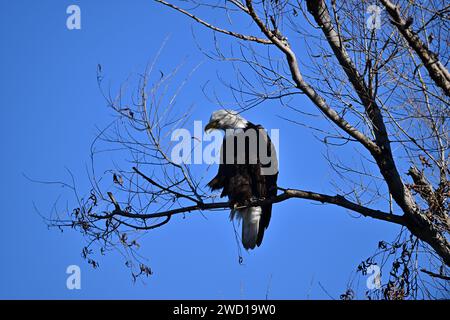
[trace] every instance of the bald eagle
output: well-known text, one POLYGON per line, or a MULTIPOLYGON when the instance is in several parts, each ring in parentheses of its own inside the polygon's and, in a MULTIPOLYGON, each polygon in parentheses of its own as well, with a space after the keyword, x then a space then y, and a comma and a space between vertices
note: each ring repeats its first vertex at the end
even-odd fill
POLYGON ((256 200, 261 200, 276 196, 277 192, 278 163, 274 146, 265 129, 260 125, 256 125, 248 121, 235 111, 229 110, 219 110, 214 112, 205 128, 206 133, 210 130, 223 130, 225 134, 222 144, 220 162, 218 173, 207 185, 213 190, 222 190, 221 197, 228 196, 232 208, 230 219, 235 218, 242 221, 242 244, 247 251, 261 245, 265 230, 268 226, 271 218, 272 204, 266 204, 256 207, 246 207, 256 200))

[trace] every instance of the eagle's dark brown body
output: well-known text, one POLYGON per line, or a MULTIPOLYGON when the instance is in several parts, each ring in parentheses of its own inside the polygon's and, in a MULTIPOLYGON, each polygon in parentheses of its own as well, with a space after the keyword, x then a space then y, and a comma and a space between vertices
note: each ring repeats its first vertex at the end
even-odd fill
MULTIPOLYGON (((246 249, 253 248, 261 245, 265 230, 268 226, 271 218, 272 204, 267 204, 260 207, 254 207, 239 209, 241 207, 248 205, 251 201, 270 198, 277 195, 277 188, 278 166, 275 149, 269 137, 264 129, 259 125, 254 125, 248 122, 245 129, 241 130, 240 134, 249 135, 253 133, 248 130, 252 130, 256 135, 256 141, 249 138, 243 139, 245 142, 245 156, 241 154, 244 149, 238 147, 238 134, 225 136, 222 146, 221 155, 221 162, 218 173, 208 184, 212 190, 218 190, 222 189, 221 197, 228 196, 230 203, 235 207, 243 219, 243 244, 246 249), (232 153, 227 159, 227 155, 231 145, 232 149, 232 153), (230 144, 230 139, 234 139, 235 144, 230 144), (252 227, 251 223, 257 223, 258 225, 252 227), (252 239, 253 235, 257 238, 252 239)), ((234 211, 232 211, 232 218, 234 215, 234 211)))

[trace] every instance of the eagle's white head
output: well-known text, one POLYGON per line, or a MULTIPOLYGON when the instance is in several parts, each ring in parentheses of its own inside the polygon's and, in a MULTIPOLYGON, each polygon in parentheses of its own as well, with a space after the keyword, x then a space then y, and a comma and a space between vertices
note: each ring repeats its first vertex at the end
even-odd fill
POLYGON ((248 121, 241 116, 238 112, 231 110, 222 109, 213 112, 210 118, 209 122, 205 127, 205 131, 217 129, 225 130, 230 129, 245 129, 248 123, 248 121))

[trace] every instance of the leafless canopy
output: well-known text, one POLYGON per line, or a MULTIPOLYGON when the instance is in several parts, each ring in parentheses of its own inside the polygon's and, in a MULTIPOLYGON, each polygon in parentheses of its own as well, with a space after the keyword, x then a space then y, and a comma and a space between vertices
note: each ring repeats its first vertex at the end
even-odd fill
MULTIPOLYGON (((209 29, 214 36, 213 50, 203 50, 210 58, 232 64, 236 71, 236 80, 228 85, 241 109, 257 107, 267 100, 275 100, 293 115, 285 120, 309 128, 327 148, 330 166, 336 173, 336 195, 322 194, 307 190, 281 188, 278 197, 257 201, 253 205, 268 202, 276 203, 293 198, 302 198, 343 207, 364 216, 399 225, 400 235, 393 243, 380 242, 379 250, 394 256, 390 279, 381 292, 384 298, 403 298, 417 294, 418 275, 424 275, 448 291, 450 258, 449 227, 449 119, 450 75, 447 69, 449 41, 449 4, 442 0, 392 2, 388 0, 370 1, 279 0, 175 1, 155 0, 161 7, 161 15, 166 10, 174 10, 202 27, 209 29), (317 112, 312 114, 298 104, 298 95, 307 98, 317 112), (235 42, 233 51, 227 54, 220 48, 220 38, 235 42), (359 165, 345 163, 338 155, 353 152, 359 165)), ((218 202, 204 187, 206 183, 185 164, 174 163, 169 156, 171 146, 170 133, 189 119, 189 109, 184 113, 174 112, 174 103, 180 88, 172 86, 178 67, 173 73, 150 79, 155 73, 151 64, 137 84, 138 90, 126 101, 122 88, 116 98, 104 95, 118 116, 114 124, 102 131, 93 147, 93 156, 99 151, 94 147, 100 142, 115 146, 129 156, 128 162, 105 173, 113 179, 114 189, 93 171, 91 177, 93 187, 89 199, 79 199, 79 205, 68 219, 54 217, 49 221, 52 225, 73 227, 80 230, 93 242, 103 243, 102 250, 117 246, 118 239, 132 256, 138 243, 128 238, 130 231, 149 230, 167 224, 173 215, 230 208, 228 202, 218 202)), ((140 264, 134 275, 151 272, 144 264, 140 264)), ((369 259, 359 267, 363 272, 374 260, 369 259)))

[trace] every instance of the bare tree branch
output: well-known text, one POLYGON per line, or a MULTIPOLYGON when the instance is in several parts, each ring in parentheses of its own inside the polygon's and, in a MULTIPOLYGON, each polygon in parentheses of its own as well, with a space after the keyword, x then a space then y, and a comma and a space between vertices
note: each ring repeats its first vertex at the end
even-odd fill
POLYGON ((251 41, 256 42, 262 44, 272 44, 272 42, 266 39, 260 38, 250 35, 246 35, 238 33, 217 27, 201 19, 185 10, 163 0, 153 0, 158 2, 175 10, 191 18, 206 27, 214 31, 235 37, 236 38, 247 41, 251 41))
POLYGON ((426 46, 416 33, 413 32, 411 28, 411 24, 401 17, 400 7, 387 0, 380 0, 386 9, 391 18, 391 22, 392 22, 414 50, 421 60, 428 71, 431 77, 439 87, 441 87, 446 95, 450 97, 450 74, 443 64, 441 62, 435 53, 431 52, 426 46))
POLYGON ((300 71, 295 53, 291 50, 289 44, 286 39, 281 39, 270 30, 268 28, 261 20, 255 11, 251 0, 247 0, 246 3, 250 15, 261 30, 281 51, 285 53, 293 81, 294 81, 299 89, 308 96, 311 100, 325 115, 339 127, 351 136, 362 143, 368 150, 373 150, 374 152, 378 150, 378 146, 361 132, 351 125, 326 103, 324 99, 305 81, 300 71))
MULTIPOLYGON (((403 217, 373 209, 351 202, 341 195, 337 195, 333 196, 309 191, 294 189, 281 189, 284 191, 275 197, 266 199, 253 201, 245 207, 260 206, 271 203, 278 203, 293 198, 306 199, 328 204, 332 204, 357 212, 366 217, 370 217, 379 220, 386 221, 405 226, 406 222, 403 217)), ((214 209, 229 209, 233 206, 228 202, 217 202, 213 203, 200 203, 196 205, 182 207, 175 209, 155 213, 143 214, 134 214, 123 210, 117 209, 110 213, 102 216, 96 215, 90 215, 93 217, 99 219, 108 219, 119 216, 136 219, 153 219, 163 217, 167 217, 183 213, 187 213, 195 211, 202 211, 214 209)))
POLYGON ((432 272, 425 269, 421 269, 420 271, 427 274, 432 277, 443 279, 443 280, 450 281, 450 277, 448 276, 443 275, 432 272))

